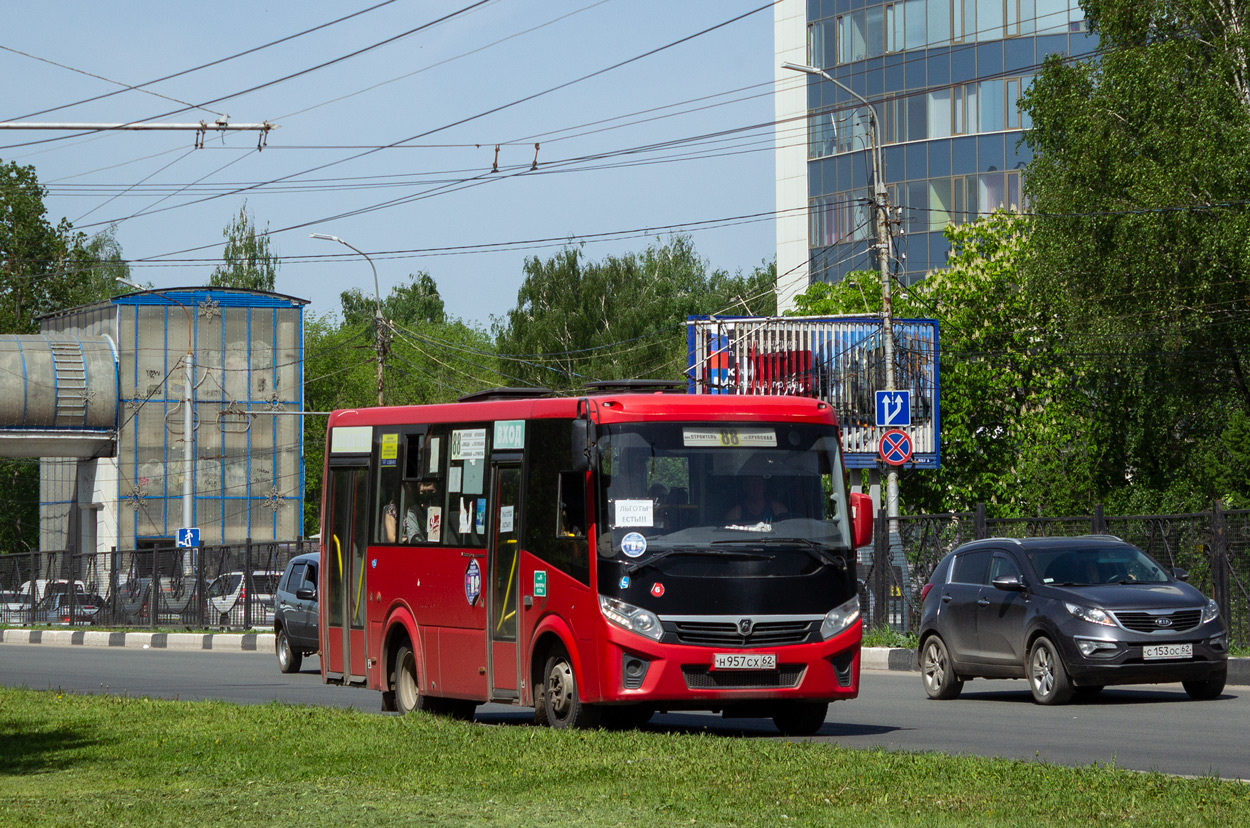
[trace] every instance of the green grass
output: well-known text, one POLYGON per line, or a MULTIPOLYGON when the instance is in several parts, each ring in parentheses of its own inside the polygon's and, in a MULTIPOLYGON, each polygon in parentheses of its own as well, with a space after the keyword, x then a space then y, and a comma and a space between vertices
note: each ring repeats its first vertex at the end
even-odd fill
POLYGON ((1250 825, 1250 786, 1211 779, 1180 779, 1101 766, 1073 769, 1040 763, 873 750, 848 750, 825 744, 673 732, 558 732, 530 726, 462 723, 419 715, 399 717, 289 705, 240 706, 215 702, 192 703, 0 689, 0 826, 195 826, 492 825, 504 826, 839 825, 899 826, 1250 825))

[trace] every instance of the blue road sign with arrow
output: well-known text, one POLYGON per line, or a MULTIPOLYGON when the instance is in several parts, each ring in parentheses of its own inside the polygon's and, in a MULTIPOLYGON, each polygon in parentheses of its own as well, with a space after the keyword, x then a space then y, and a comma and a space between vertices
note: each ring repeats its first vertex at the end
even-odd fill
POLYGON ((887 391, 876 391, 876 425, 880 427, 894 427, 907 426, 911 425, 910 408, 910 391, 904 390, 891 390, 887 391))

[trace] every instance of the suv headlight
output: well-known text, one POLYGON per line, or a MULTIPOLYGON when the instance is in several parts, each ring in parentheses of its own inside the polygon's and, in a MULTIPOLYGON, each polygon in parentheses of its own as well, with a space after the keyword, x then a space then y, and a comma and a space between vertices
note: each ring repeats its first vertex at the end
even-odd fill
POLYGON ((1091 623, 1113 627, 1117 625, 1107 612, 1098 608, 1089 608, 1074 604, 1065 602, 1065 606, 1068 612, 1077 619, 1083 620, 1091 623))
POLYGON ((599 594, 599 603, 602 614, 609 622, 624 629, 647 637, 659 641, 663 634, 663 628, 657 616, 651 612, 620 600, 599 594))
POLYGON ((849 600, 828 612, 822 622, 820 631, 823 639, 829 639, 845 631, 860 619, 860 606, 858 594, 849 600))
POLYGON ((1201 623, 1205 623, 1216 620, 1219 616, 1219 606, 1215 600, 1209 599, 1203 611, 1201 623))

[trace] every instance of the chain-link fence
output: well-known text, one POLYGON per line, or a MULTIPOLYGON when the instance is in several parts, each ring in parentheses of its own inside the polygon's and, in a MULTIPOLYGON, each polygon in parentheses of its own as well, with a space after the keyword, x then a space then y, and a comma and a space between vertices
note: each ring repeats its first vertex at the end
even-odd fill
POLYGON ((1187 570, 1189 583, 1217 601, 1234 646, 1250 645, 1250 510, 1227 510, 1217 503, 1209 511, 1176 515, 1105 516, 1100 507, 1090 516, 987 519, 983 505, 974 512, 900 516, 897 520, 897 546, 892 550, 888 519, 882 511, 877 517, 872 556, 861 555, 861 601, 867 626, 906 632, 919 628, 920 591, 943 556, 965 542, 992 537, 1077 536, 1089 534, 1109 534, 1123 539, 1146 551, 1162 565, 1187 570))
POLYGON ((315 541, 304 540, 190 548, 165 547, 100 553, 36 552, 0 555, 0 623, 11 625, 39 625, 213 629, 263 628, 273 624, 273 593, 289 559, 295 555, 316 549, 315 541))

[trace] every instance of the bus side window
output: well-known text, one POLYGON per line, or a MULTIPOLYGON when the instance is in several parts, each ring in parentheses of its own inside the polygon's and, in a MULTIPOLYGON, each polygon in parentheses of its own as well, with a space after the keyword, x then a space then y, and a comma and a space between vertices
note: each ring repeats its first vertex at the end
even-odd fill
POLYGON ((369 536, 373 543, 394 544, 399 542, 399 523, 402 515, 400 511, 400 468, 398 454, 400 435, 393 433, 379 434, 374 454, 377 473, 376 501, 373 526, 369 536))
POLYGON ((580 472, 561 472, 559 476, 559 507, 556 533, 558 537, 585 537, 586 533, 585 496, 586 496, 585 475, 580 472))

